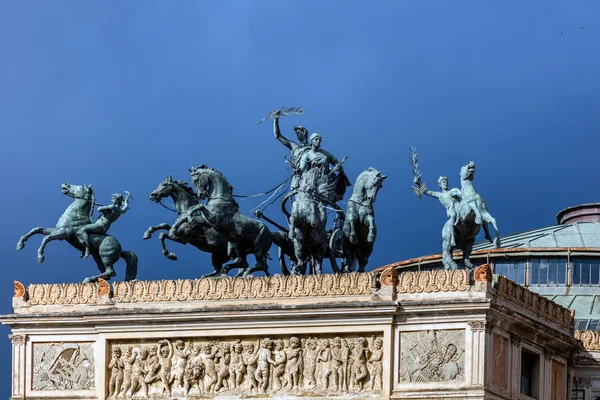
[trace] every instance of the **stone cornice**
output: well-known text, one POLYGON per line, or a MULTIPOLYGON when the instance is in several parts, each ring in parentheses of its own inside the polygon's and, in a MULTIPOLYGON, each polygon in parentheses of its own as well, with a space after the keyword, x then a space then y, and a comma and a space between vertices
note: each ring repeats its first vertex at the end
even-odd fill
POLYGON ((561 327, 567 330, 573 331, 573 324, 571 311, 520 285, 502 276, 495 275, 496 280, 494 286, 496 295, 528 311, 561 327))

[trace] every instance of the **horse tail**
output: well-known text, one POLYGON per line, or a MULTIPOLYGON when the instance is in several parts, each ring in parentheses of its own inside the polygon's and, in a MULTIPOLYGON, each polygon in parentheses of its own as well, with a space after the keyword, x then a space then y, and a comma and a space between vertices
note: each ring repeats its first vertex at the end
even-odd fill
POLYGON ((126 268, 125 281, 129 281, 135 279, 137 275, 137 270, 138 258, 134 252, 128 251, 122 251, 121 256, 126 262, 126 268))

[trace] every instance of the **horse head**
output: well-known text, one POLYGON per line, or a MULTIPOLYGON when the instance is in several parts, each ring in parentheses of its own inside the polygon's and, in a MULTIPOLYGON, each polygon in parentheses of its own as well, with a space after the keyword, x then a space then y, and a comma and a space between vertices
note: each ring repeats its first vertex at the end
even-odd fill
POLYGON ((469 161, 469 162, 462 166, 460 171, 460 175, 461 181, 473 181, 475 174, 476 169, 475 164, 473 161, 469 161))
POLYGON ((197 195, 201 200, 219 197, 231 197, 233 190, 233 188, 221 172, 204 164, 198 167, 191 167, 189 170, 197 195))
POLYGON ((92 200, 93 201, 94 193, 92 189, 91 185, 73 185, 66 182, 61 185, 61 190, 63 194, 75 199, 88 200, 92 200))
POLYGON ((172 178, 170 173, 150 194, 150 200, 158 203, 164 198, 169 196, 173 190, 174 186, 174 182, 172 178))
POLYGON ((90 220, 93 220, 93 214, 95 202, 95 196, 91 185, 73 185, 66 182, 61 185, 61 190, 63 194, 73 198, 77 201, 82 199, 83 203, 80 207, 83 211, 89 215, 90 220))
POLYGON ((384 181, 387 177, 387 175, 382 175, 381 172, 371 167, 369 167, 366 171, 362 172, 357 179, 357 182, 355 186, 359 189, 362 195, 362 201, 366 201, 370 204, 375 202, 379 190, 382 186, 384 181))

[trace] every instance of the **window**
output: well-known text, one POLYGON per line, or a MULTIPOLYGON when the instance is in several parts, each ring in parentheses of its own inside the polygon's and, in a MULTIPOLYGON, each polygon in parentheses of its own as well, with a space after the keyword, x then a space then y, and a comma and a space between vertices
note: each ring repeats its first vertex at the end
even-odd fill
POLYGON ((521 355, 521 393, 534 398, 537 398, 538 375, 539 367, 539 355, 536 354, 523 349, 521 355))
POLYGON ((567 264, 566 259, 554 258, 550 259, 542 258, 531 258, 531 276, 530 285, 548 286, 553 286, 566 285, 567 269, 567 264))
POLYGON ((588 286, 592 285, 597 286, 600 284, 600 260, 583 260, 579 259, 573 261, 573 285, 588 286))
POLYGON ((520 284, 525 284, 526 261, 513 261, 511 262, 494 262, 494 273, 502 275, 511 280, 520 284))

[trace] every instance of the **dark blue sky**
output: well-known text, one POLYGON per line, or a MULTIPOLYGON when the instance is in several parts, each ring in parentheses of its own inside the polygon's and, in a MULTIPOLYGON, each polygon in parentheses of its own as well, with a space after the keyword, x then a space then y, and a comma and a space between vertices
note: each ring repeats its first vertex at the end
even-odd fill
MULTIPOLYGON (((392 1, 186 1, 0 2, 0 171, 2 183, 0 249, 4 262, 0 313, 11 313, 12 280, 30 283, 75 282, 97 272, 93 260, 82 260, 66 242, 53 242, 47 247, 45 264, 37 265, 36 252, 42 236, 32 238, 21 252, 14 250, 19 237, 34 226, 52 227, 71 200, 60 193, 60 183, 93 184, 98 202, 107 203, 111 193, 128 190, 135 196, 130 211, 110 229, 125 247, 139 254, 139 279, 193 278, 211 270, 208 256, 188 246, 168 244, 180 257, 175 263, 163 257, 157 240, 140 240, 147 226, 175 220, 173 214, 148 200, 148 195, 169 172, 177 179, 189 179, 187 166, 205 163, 221 170, 242 195, 263 191, 284 179, 288 173, 282 158, 290 153, 273 138, 271 123, 255 124, 270 110, 284 105, 305 107, 308 114, 281 119, 283 132, 291 138, 293 125, 300 124, 323 135, 323 147, 340 158, 349 155, 345 168, 352 181, 370 165, 389 175, 375 205, 379 234, 370 267, 438 251, 445 213, 441 205, 428 197, 421 204, 409 190, 413 178, 407 159, 409 145, 418 147, 424 179, 432 188, 440 174, 449 175, 451 186, 459 186, 458 173, 463 162, 475 160, 478 168, 475 185, 504 234, 554 224, 556 212, 567 206, 600 200, 600 189, 597 183, 600 115, 600 27, 597 23, 600 7, 597 1, 408 2, 392 1)), ((10 365, 0 363, 1 396, 9 396, 10 365)), ((2 359, 10 358, 10 342, 4 335, 0 347, 2 359)), ((123 280, 124 262, 117 263, 118 280, 123 280)), ((241 202, 246 212, 259 201, 241 202)), ((267 214, 279 217, 278 207, 271 207, 267 214)))

